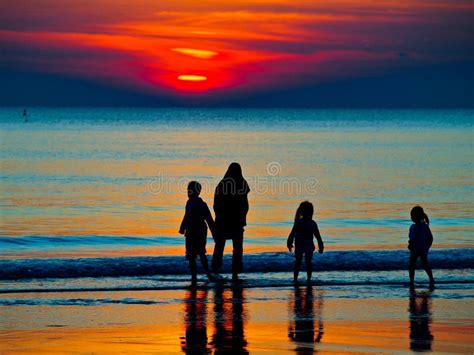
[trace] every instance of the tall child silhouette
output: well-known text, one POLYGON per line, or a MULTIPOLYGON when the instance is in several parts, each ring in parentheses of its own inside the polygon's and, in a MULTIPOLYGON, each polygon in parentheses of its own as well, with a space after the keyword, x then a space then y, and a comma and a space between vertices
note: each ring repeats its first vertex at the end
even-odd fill
POLYGON ((188 200, 186 204, 185 214, 178 233, 186 235, 186 258, 188 259, 193 283, 197 282, 197 272, 196 257, 199 256, 204 269, 209 279, 213 279, 210 274, 206 252, 207 227, 208 225, 212 233, 214 229, 214 222, 207 204, 199 197, 201 190, 201 184, 195 181, 191 181, 188 185, 188 200))
POLYGON ((430 287, 434 287, 434 280, 431 268, 428 261, 428 252, 433 242, 433 237, 429 225, 429 218, 421 206, 414 206, 411 211, 411 218, 414 223, 411 226, 409 232, 409 242, 408 249, 410 250, 409 267, 410 287, 413 288, 414 284, 415 271, 417 259, 420 258, 422 265, 426 272, 430 280, 430 287))

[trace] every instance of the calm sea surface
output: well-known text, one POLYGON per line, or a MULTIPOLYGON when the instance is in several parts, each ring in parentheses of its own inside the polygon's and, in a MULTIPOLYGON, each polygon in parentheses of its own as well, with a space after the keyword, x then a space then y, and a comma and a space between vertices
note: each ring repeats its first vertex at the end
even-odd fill
MULTIPOLYGON (((24 122, 21 108, 0 109, 0 257, 147 255, 180 254, 184 252, 184 239, 177 232, 186 201, 186 183, 194 178, 203 184, 203 198, 211 207, 214 188, 232 161, 240 162, 252 189, 245 248, 248 252, 283 251, 295 211, 300 201, 308 199, 315 204, 317 220, 328 250, 375 249, 406 249, 410 208, 420 203, 429 215, 435 239, 434 248, 472 248, 474 244, 473 138, 474 110, 313 110, 165 109, 29 109, 28 122, 24 122)), ((208 251, 214 246, 210 240, 208 251)))

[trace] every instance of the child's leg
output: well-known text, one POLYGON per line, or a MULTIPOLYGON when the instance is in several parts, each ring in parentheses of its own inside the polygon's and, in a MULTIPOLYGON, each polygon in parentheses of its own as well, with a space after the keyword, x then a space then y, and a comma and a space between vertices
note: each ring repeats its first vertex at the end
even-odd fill
POLYGON ((187 259, 189 260, 189 265, 193 283, 197 281, 197 267, 196 263, 195 256, 191 256, 187 259))
POLYGON ((308 252, 305 253, 305 260, 307 271, 307 281, 310 281, 312 276, 312 264, 313 252, 306 251, 308 252))
POLYGON ((409 264, 409 271, 410 285, 413 286, 414 284, 415 271, 416 267, 416 263, 418 256, 418 255, 414 253, 410 253, 409 264))
POLYGON ((420 256, 420 257, 422 264, 422 265, 428 276, 430 280, 430 284, 433 285, 434 285, 434 280, 431 267, 430 266, 428 260, 427 254, 424 254, 420 256))
POLYGON ((294 281, 297 281, 299 273, 301 266, 303 254, 298 252, 295 252, 295 256, 294 273, 294 281))
POLYGON ((211 278, 210 271, 209 269, 207 255, 204 253, 202 253, 199 255, 201 263, 203 267, 208 278, 211 278))

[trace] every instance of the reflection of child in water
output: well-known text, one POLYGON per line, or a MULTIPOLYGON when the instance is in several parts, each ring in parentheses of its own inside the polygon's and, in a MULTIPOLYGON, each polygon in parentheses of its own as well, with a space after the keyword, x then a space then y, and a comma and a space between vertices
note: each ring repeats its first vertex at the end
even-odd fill
POLYGON ((409 267, 410 287, 414 287, 414 282, 416 263, 418 258, 420 258, 422 265, 426 272, 430 280, 430 287, 434 287, 434 280, 431 268, 428 261, 428 252, 433 242, 433 237, 429 225, 429 219, 421 206, 415 206, 411 211, 411 219, 415 223, 411 225, 409 232, 409 242, 408 249, 410 250, 409 267))
POLYGON ((211 279, 206 252, 207 227, 208 225, 212 233, 214 226, 214 222, 207 204, 199 197, 201 190, 201 184, 195 181, 191 181, 188 185, 188 200, 186 204, 185 213, 179 231, 180 234, 184 234, 186 238, 186 258, 188 259, 193 283, 197 282, 197 272, 196 257, 199 255, 202 265, 209 279, 211 279))
POLYGON ((305 256, 305 261, 307 269, 307 281, 311 281, 312 271, 312 260, 315 247, 313 240, 313 236, 317 239, 318 245, 319 253, 323 253, 324 245, 316 222, 312 219, 314 211, 313 205, 308 200, 301 203, 296 212, 294 225, 287 241, 287 247, 291 253, 293 246, 293 241, 295 244, 295 254, 294 277, 295 282, 297 281, 302 261, 303 255, 305 256))

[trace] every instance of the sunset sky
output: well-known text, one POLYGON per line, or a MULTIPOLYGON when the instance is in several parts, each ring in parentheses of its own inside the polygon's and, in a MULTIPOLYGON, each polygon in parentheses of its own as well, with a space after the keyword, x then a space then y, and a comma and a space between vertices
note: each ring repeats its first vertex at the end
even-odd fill
POLYGON ((472 0, 359 0, 310 1, 306 0, 236 0, 228 1, 206 0, 34 0, 1 0, 0 8, 0 105, 80 105, 173 106, 185 105, 218 106, 275 106, 330 107, 472 106, 474 102, 473 83, 474 48, 474 6, 472 0))

